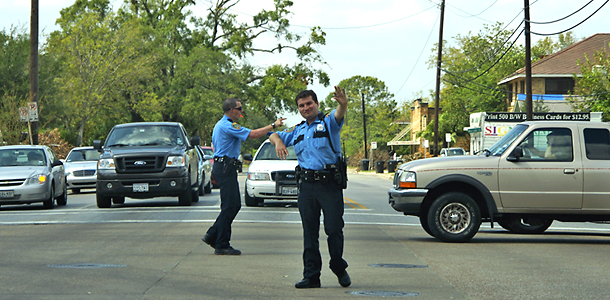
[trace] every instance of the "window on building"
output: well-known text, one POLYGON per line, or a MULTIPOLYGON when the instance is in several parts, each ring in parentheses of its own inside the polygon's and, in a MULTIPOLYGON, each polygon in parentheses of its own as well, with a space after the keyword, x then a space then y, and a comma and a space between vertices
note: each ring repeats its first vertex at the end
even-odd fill
POLYGON ((521 94, 525 94, 525 81, 520 81, 519 88, 519 93, 521 94))
POLYGON ((573 92, 575 83, 573 78, 545 78, 545 94, 559 94, 564 95, 573 92))

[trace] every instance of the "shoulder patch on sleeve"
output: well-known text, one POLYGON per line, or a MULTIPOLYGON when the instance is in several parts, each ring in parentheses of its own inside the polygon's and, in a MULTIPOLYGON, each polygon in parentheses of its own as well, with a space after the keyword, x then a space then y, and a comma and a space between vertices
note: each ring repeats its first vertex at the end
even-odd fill
POLYGON ((328 118, 330 116, 330 112, 326 114, 325 117, 326 118, 328 118))
POLYGON ((289 133, 295 130, 296 126, 297 125, 293 126, 284 130, 284 132, 289 133))
POLYGON ((240 129, 241 127, 241 125, 237 124, 239 123, 233 122, 232 125, 233 128, 236 129, 240 129))

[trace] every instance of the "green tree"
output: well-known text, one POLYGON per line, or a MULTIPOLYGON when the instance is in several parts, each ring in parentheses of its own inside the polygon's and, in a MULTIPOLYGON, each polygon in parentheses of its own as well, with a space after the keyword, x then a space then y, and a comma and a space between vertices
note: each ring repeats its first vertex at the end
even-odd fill
POLYGON ((576 82, 574 95, 585 95, 581 97, 570 98, 569 100, 576 111, 588 111, 603 112, 603 121, 610 121, 610 79, 609 75, 610 65, 610 53, 604 50, 596 52, 592 59, 586 58, 585 62, 579 62, 581 70, 581 77, 574 76, 576 82))
MULTIPOLYGON (((364 138, 362 105, 362 101, 364 101, 366 116, 367 142, 377 142, 378 146, 378 151, 387 151, 389 147, 385 144, 392 139, 401 129, 397 124, 388 125, 399 117, 399 109, 393 94, 389 92, 387 87, 384 82, 374 77, 357 75, 341 81, 338 86, 345 87, 349 102, 348 110, 345 117, 341 136, 345 152, 347 156, 351 156, 357 153, 363 153, 364 149, 364 138), (364 100, 362 96, 364 93, 364 100)), ((336 101, 332 99, 334 93, 330 93, 320 102, 320 111, 328 113, 337 106, 336 101)), ((371 149, 368 145, 366 149, 371 149)))
MULTIPOLYGON (((63 31, 51 37, 51 51, 61 59, 64 65, 64 72, 57 77, 56 81, 60 87, 57 93, 64 102, 65 114, 69 116, 67 125, 76 135, 75 145, 82 145, 86 128, 94 124, 99 113, 105 110, 124 110, 128 107, 127 103, 118 100, 123 98, 125 94, 133 94, 138 92, 136 87, 152 73, 150 69, 152 58, 140 55, 147 52, 143 47, 140 27, 134 22, 118 24, 113 12, 102 15, 96 13, 84 12, 73 22, 62 25, 63 31)), ((102 118, 108 118, 108 112, 102 118)))

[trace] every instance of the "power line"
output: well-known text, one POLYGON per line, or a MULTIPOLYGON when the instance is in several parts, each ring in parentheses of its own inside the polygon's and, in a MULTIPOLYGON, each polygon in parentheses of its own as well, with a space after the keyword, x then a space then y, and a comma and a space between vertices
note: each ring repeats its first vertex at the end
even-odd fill
POLYGON ((529 20, 528 22, 532 24, 549 24, 561 21, 566 19, 577 13, 583 9, 595 0, 592 0, 590 1, 579 9, 572 13, 562 18, 552 21, 540 22, 536 22, 529 20))
POLYGON ((407 82, 414 71, 422 55, 428 44, 429 40, 431 36, 434 31, 436 25, 439 19, 440 15, 439 16, 435 21, 435 22, 425 43, 417 59, 417 60, 413 66, 413 67, 409 74, 403 83, 400 87, 396 92, 396 94, 398 94, 407 82))
POLYGON ((582 21, 579 23, 565 30, 559 32, 548 34, 537 33, 532 31, 529 32, 532 34, 543 36, 557 35, 571 30, 578 26, 582 24, 594 15, 603 7, 607 4, 610 0, 606 0, 598 9, 582 21))

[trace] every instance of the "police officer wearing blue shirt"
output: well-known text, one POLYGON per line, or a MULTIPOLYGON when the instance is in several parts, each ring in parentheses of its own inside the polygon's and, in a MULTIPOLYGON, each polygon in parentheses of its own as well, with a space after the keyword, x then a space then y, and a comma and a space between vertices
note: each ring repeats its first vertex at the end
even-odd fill
POLYGON ((338 107, 329 114, 325 116, 319 112, 319 104, 316 94, 310 90, 306 90, 299 93, 295 100, 301 115, 306 120, 291 128, 272 134, 269 139, 276 148, 277 153, 280 158, 285 158, 288 154, 285 145, 292 146, 296 153, 299 165, 297 169, 299 180, 298 206, 303 226, 304 249, 303 256, 304 264, 303 279, 295 284, 295 288, 317 288, 321 287, 320 276, 322 263, 319 248, 319 230, 321 210, 324 215, 324 226, 330 254, 330 268, 337 277, 341 286, 348 287, 352 282, 346 271, 348 264, 343 258, 344 238, 343 231, 344 223, 343 219, 344 209, 342 186, 335 181, 334 173, 338 168, 332 168, 337 162, 341 152, 340 133, 348 103, 344 88, 335 87, 335 100, 339 103, 338 107))
POLYGON ((242 252, 230 246, 231 229, 231 225, 241 207, 240 191, 237 176, 237 159, 240 154, 241 146, 241 142, 249 138, 257 138, 262 137, 278 126, 282 126, 284 118, 280 118, 271 124, 255 130, 252 130, 241 126, 234 121, 241 117, 243 109, 241 101, 235 98, 229 98, 224 101, 222 107, 224 115, 215 125, 212 136, 212 141, 215 149, 214 156, 214 161, 212 173, 220 188, 221 207, 221 211, 215 222, 208 230, 202 239, 207 244, 215 249, 215 255, 240 255, 242 252))

